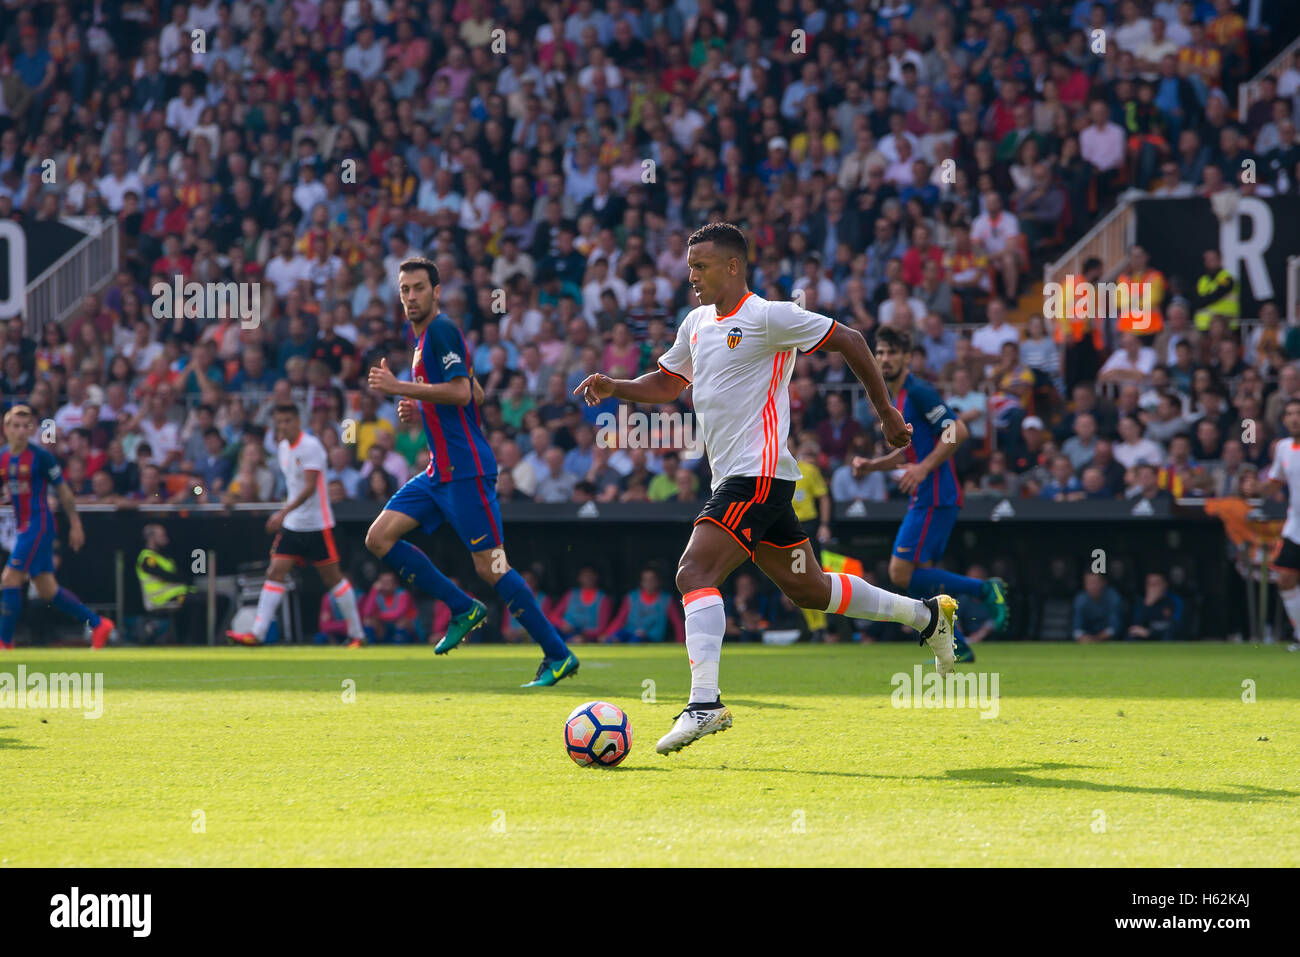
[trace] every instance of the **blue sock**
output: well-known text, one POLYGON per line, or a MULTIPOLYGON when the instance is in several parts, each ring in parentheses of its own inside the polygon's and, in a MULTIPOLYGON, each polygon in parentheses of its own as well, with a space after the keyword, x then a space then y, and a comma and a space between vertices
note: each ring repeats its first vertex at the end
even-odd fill
POLYGON ((983 580, 961 575, 938 568, 916 567, 913 572, 908 588, 909 592, 918 595, 929 596, 940 593, 952 595, 966 594, 979 595, 982 591, 984 584, 983 580))
POLYGON ((51 601, 55 608, 81 622, 88 622, 92 628, 98 626, 101 621, 100 616, 89 609, 75 595, 65 588, 60 587, 51 601))
POLYGON ((416 586, 428 594, 444 602, 455 616, 462 614, 470 609, 474 600, 437 569, 425 553, 408 542, 400 539, 383 557, 383 561, 397 572, 399 578, 403 583, 416 586))
POLYGON ((494 587, 509 611, 542 649, 547 660, 563 659, 569 655, 569 649, 552 624, 544 615, 534 595, 521 575, 512 568, 497 581, 494 587))
POLYGON ((20 588, 5 588, 0 590, 0 644, 12 646, 17 621, 21 610, 22 600, 20 588))

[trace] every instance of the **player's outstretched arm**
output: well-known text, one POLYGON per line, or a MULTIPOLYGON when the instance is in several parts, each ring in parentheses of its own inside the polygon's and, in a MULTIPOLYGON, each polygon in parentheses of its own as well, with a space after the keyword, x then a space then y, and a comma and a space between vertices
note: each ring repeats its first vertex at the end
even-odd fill
POLYGON ((906 447, 911 442, 911 427, 905 422, 901 412, 892 405, 885 381, 874 356, 860 332, 841 323, 836 323, 824 348, 839 352, 844 356, 846 363, 866 389, 870 400, 880 421, 885 439, 893 449, 906 447))
POLYGON ((61 505, 69 520, 69 544, 73 551, 79 551, 84 544, 85 540, 84 531, 80 517, 77 512, 75 497, 70 487, 65 483, 60 483, 57 487, 57 494, 61 505))
POLYGON ((661 369, 656 369, 635 379, 629 380, 617 380, 598 373, 590 375, 578 385, 573 394, 582 397, 589 406, 595 406, 605 399, 611 397, 638 403, 657 404, 675 401, 687 384, 686 379, 668 374, 661 369))

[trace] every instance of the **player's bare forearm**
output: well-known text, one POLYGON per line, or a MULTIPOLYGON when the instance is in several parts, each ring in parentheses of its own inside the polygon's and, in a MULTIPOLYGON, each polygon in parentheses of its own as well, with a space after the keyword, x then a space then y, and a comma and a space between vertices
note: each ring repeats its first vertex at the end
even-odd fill
POLYGON ((886 384, 878 364, 865 339, 858 331, 841 323, 837 323, 824 348, 842 353, 847 364, 865 388, 879 418, 883 409, 893 407, 886 384))
POLYGON ((657 404, 675 401, 687 384, 685 380, 666 373, 659 368, 634 379, 612 379, 599 373, 589 376, 574 390, 574 394, 580 396, 590 405, 595 405, 609 397, 636 403, 657 404))
POLYGON ((77 512, 75 496, 69 487, 65 482, 57 486, 57 493, 59 501, 71 525, 75 526, 80 525, 80 518, 77 512))
POLYGON ((865 460, 862 466, 867 472, 888 471, 901 466, 905 460, 906 453, 905 449, 897 449, 883 456, 865 460))

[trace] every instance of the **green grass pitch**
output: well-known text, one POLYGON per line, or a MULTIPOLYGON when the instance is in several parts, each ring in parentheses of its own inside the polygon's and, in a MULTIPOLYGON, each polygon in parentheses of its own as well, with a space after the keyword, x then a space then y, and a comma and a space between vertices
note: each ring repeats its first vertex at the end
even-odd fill
POLYGON ((533 648, 470 646, 440 659, 428 647, 203 649, 20 650, 0 658, 0 671, 104 672, 104 713, 96 720, 70 710, 0 709, 0 862, 7 866, 406 865, 1195 865, 1300 865, 1300 657, 1273 645, 1052 646, 980 645, 975 670, 999 675, 998 715, 981 719, 979 709, 902 709, 891 706, 892 676, 929 660, 914 646, 725 647, 722 688, 736 725, 667 758, 653 752, 688 691, 688 668, 682 647, 581 647, 582 672, 552 689, 520 690, 539 660, 533 648), (615 770, 579 768, 564 754, 562 724, 574 705, 607 699, 627 710, 635 737, 629 758, 615 770))

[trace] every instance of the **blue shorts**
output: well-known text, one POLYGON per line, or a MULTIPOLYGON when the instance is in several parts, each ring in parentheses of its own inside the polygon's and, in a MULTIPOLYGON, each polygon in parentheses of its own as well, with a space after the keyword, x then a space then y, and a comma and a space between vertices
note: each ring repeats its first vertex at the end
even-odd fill
POLYGON ((936 561, 943 553, 958 516, 959 506, 912 505, 906 514, 896 536, 892 553, 892 557, 920 564, 936 561))
POLYGON ((471 553, 503 546, 502 524, 495 490, 496 476, 492 475, 442 482, 431 479, 427 473, 420 473, 411 479, 392 496, 384 508, 405 514, 416 520, 426 533, 431 533, 444 522, 448 522, 471 553))
POLYGON ((55 534, 52 522, 33 527, 17 535, 13 551, 8 562, 8 566, 32 576, 54 571, 53 548, 55 534))

